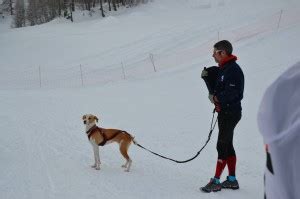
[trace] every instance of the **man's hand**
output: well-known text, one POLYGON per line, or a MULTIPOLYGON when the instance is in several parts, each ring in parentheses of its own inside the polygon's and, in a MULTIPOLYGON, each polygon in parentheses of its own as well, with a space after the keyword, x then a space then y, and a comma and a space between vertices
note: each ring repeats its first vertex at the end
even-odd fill
POLYGON ((213 96, 213 101, 215 102, 219 102, 218 98, 216 97, 218 96, 213 96))
POLYGON ((203 78, 208 76, 208 72, 205 67, 202 71, 201 76, 203 78))

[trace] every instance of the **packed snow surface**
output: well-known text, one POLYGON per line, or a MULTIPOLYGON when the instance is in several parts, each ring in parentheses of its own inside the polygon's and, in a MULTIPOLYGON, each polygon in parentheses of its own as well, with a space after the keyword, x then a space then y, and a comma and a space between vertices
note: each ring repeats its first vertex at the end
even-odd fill
MULTIPOLYGON (((101 18, 98 12, 92 18, 77 12, 73 23, 63 19, 56 19, 46 24, 16 29, 10 29, 11 20, 7 17, 0 19, 0 141, 0 194, 2 199, 66 199, 110 198, 137 199, 170 198, 174 199, 219 198, 243 199, 263 198, 263 177, 265 162, 264 146, 256 124, 256 118, 259 103, 266 88, 284 71, 299 60, 300 33, 299 0, 157 0, 147 4, 128 9, 123 9, 105 18, 101 18), (207 97, 208 93, 204 83, 200 76, 202 68, 216 64, 211 56, 214 42, 222 39, 228 39, 233 43, 234 52, 245 75, 245 91, 243 104, 243 116, 235 131, 234 143, 237 154, 237 178, 240 184, 240 189, 236 191, 228 190, 207 194, 200 192, 199 187, 204 186, 214 174, 217 156, 216 143, 218 127, 214 131, 210 142, 197 159, 185 164, 178 164, 160 158, 134 145, 128 150, 133 161, 131 172, 124 172, 121 166, 124 162, 116 144, 111 144, 100 148, 101 170, 97 171, 90 167, 94 160, 92 148, 85 134, 85 129, 81 119, 82 115, 89 113, 97 115, 100 120, 98 125, 105 128, 119 128, 130 132, 140 144, 163 155, 180 160, 190 159, 205 143, 209 131, 213 107, 207 97)), ((227 176, 227 169, 224 170, 222 181, 227 176)))

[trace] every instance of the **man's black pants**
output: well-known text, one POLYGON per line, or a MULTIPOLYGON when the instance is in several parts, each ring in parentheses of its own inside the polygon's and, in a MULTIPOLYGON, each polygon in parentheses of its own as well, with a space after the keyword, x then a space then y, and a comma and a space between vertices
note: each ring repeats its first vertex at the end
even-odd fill
POLYGON ((241 118, 241 112, 239 111, 237 112, 220 112, 218 115, 218 122, 219 132, 217 144, 218 158, 219 159, 225 160, 229 157, 232 156, 236 156, 235 151, 233 145, 233 141, 234 129, 241 118))

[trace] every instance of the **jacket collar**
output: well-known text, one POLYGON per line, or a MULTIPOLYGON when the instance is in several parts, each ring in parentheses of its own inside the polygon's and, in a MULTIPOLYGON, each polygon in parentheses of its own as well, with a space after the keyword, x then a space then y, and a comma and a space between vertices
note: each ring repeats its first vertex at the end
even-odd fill
POLYGON ((223 60, 223 61, 219 63, 219 67, 221 68, 225 68, 224 67, 228 62, 232 61, 236 61, 238 59, 237 56, 233 55, 231 55, 229 56, 223 60))

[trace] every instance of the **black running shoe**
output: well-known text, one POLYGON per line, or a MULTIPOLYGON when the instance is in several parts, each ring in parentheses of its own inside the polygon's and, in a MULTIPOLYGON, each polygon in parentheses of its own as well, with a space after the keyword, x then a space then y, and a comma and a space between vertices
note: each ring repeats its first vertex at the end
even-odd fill
POLYGON ((222 186, 220 182, 216 181, 218 180, 214 178, 211 178, 210 182, 204 187, 199 188, 204 192, 209 193, 212 191, 214 192, 221 191, 222 186))
POLYGON ((224 182, 221 183, 222 187, 223 188, 228 189, 232 189, 234 190, 239 189, 239 185, 237 180, 236 179, 234 180, 230 180, 228 175, 227 178, 224 182))

